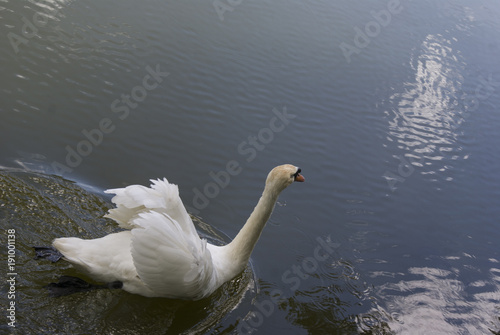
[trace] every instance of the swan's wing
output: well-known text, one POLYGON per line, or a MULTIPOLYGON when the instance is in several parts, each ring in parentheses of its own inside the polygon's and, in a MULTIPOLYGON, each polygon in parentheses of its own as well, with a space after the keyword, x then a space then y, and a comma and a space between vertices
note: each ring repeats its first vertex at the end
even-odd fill
POLYGON ((201 240, 197 234, 191 235, 186 234, 176 220, 165 214, 156 212, 141 213, 133 222, 136 228, 132 229, 132 238, 131 247, 134 264, 141 280, 158 295, 176 298, 201 298, 212 292, 216 285, 216 274, 214 270, 210 252, 206 247, 206 240, 201 240))
POLYGON ((140 213, 152 211, 168 214, 171 218, 179 223, 186 234, 197 234, 192 221, 183 204, 179 196, 178 185, 170 184, 165 177, 163 180, 151 180, 151 187, 147 187, 139 185, 133 185, 123 188, 106 190, 105 193, 115 194, 111 201, 116 205, 116 209, 111 209, 105 216, 114 220, 123 228, 130 229, 134 228, 134 219, 138 217, 140 213))

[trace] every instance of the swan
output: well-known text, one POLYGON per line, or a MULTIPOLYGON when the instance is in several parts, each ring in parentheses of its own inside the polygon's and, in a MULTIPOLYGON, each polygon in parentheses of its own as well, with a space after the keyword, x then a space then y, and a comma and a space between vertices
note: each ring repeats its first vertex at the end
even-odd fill
POLYGON ((104 216, 117 222, 120 227, 126 230, 95 239, 82 239, 74 237, 55 239, 52 244, 62 258, 87 275, 98 282, 113 283, 112 288, 121 288, 128 292, 148 297, 161 297, 191 300, 198 300, 209 296, 224 283, 232 279, 244 270, 263 229, 271 214, 280 193, 294 181, 302 182, 306 179, 300 174, 301 169, 293 165, 285 164, 273 168, 267 177, 262 195, 250 216, 232 242, 223 246, 212 245, 198 236, 194 225, 179 196, 178 186, 170 183, 165 179, 151 180, 151 186, 132 185, 124 188, 110 189, 104 192, 114 194, 112 201, 116 206, 104 216))

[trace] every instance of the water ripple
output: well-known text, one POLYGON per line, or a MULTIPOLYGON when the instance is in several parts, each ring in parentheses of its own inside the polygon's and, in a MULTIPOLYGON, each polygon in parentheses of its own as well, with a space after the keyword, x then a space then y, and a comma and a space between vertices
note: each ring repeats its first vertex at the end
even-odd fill
MULTIPOLYGON (((432 267, 411 267, 406 274, 390 274, 391 277, 409 277, 397 282, 389 281, 376 288, 374 294, 377 298, 378 306, 370 311, 368 315, 376 313, 383 316, 392 331, 398 334, 412 333, 417 328, 421 334, 485 334, 500 330, 500 322, 498 318, 498 306, 500 302, 500 270, 494 266, 489 269, 488 278, 470 282, 464 279, 464 275, 479 271, 469 264, 470 257, 445 257, 450 262, 448 270, 432 267)), ((385 274, 380 273, 374 274, 377 277, 385 274)))
POLYGON ((462 74, 464 70, 465 63, 459 51, 454 49, 453 41, 439 35, 428 35, 421 45, 420 49, 415 51, 415 56, 411 63, 414 74, 414 79, 406 83, 404 91, 392 95, 389 100, 391 107, 386 112, 389 123, 389 141, 394 143, 399 151, 417 167, 426 167, 421 170, 422 174, 440 171, 442 165, 436 163, 451 156, 464 156, 457 152, 457 139, 460 134, 458 127, 464 122, 465 117, 463 107, 458 104, 464 79, 462 74))

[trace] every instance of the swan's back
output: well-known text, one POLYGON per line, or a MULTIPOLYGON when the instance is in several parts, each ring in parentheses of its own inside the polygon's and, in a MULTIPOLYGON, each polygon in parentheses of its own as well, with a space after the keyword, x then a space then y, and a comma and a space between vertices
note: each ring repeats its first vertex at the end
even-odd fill
POLYGON ((66 260, 70 262, 74 265, 81 271, 87 274, 96 280, 103 282, 112 282, 118 280, 117 278, 132 278, 138 275, 133 264, 132 256, 130 252, 130 244, 132 236, 130 231, 124 231, 122 232, 108 235, 98 239, 86 240, 74 237, 66 238, 59 238, 54 240, 53 246, 63 254, 66 260))

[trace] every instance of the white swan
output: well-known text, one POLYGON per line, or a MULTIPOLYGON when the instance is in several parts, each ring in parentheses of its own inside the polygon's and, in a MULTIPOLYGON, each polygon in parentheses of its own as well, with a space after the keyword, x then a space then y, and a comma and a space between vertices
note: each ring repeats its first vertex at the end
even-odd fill
POLYGON ((134 184, 125 188, 107 190, 106 193, 116 194, 112 199, 118 208, 111 209, 106 216, 116 221, 125 231, 114 233, 98 239, 86 240, 75 238, 58 238, 53 241, 53 246, 70 262, 95 280, 108 283, 118 281, 122 283, 121 288, 129 292, 149 297, 163 297, 198 300, 208 296, 223 284, 242 272, 248 262, 252 251, 273 209, 279 194, 294 181, 305 181, 300 169, 292 165, 286 164, 274 168, 268 175, 263 193, 257 205, 245 224, 232 242, 224 246, 214 246, 198 236, 192 221, 180 199, 177 185, 171 184, 166 180, 153 180, 150 188, 134 184))

